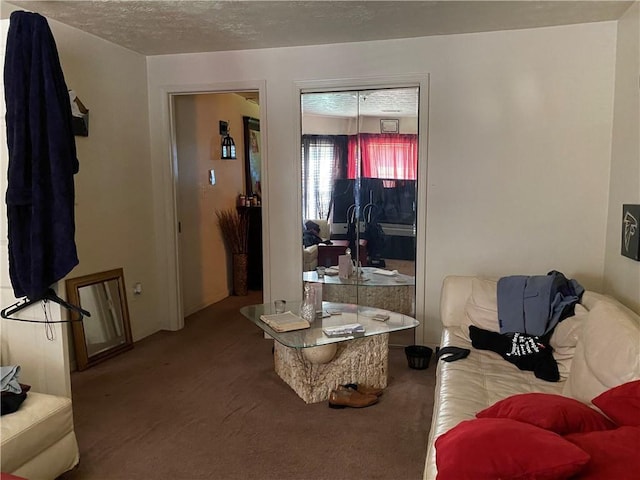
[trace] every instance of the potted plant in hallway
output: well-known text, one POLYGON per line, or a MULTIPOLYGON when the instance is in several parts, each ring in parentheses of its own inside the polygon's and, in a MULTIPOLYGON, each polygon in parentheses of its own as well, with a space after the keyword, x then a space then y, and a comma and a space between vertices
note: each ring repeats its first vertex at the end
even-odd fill
POLYGON ((232 208, 216 211, 219 225, 225 242, 232 254, 233 262, 233 290, 235 295, 248 295, 247 278, 248 252, 248 235, 249 217, 244 213, 240 213, 236 210, 232 208))

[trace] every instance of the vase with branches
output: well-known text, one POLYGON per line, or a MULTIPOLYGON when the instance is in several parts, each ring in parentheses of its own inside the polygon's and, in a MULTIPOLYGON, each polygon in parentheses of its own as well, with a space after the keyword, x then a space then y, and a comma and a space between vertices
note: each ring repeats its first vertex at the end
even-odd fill
POLYGON ((233 290, 236 295, 248 295, 247 279, 249 226, 249 216, 245 213, 240 213, 236 210, 232 208, 217 210, 216 214, 223 238, 229 250, 231 251, 233 260, 233 290))

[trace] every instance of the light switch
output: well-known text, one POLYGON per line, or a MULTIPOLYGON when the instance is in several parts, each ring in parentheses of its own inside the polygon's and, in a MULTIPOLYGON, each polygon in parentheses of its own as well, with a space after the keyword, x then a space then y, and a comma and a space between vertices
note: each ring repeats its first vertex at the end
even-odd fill
POLYGON ((209 172, 209 182, 211 186, 215 185, 216 181, 215 177, 215 173, 214 169, 211 169, 209 172))

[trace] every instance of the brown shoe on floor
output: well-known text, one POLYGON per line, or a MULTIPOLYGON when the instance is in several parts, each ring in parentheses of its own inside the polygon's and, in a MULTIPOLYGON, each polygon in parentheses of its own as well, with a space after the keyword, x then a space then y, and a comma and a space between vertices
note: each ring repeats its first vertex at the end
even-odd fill
POLYGON ((366 395, 352 389, 340 387, 337 389, 331 391, 328 401, 330 408, 346 408, 344 407, 361 408, 366 407, 374 404, 378 402, 378 397, 374 395, 366 395))
POLYGON ((366 395, 374 395, 378 397, 382 395, 384 391, 382 388, 372 387, 360 384, 354 384, 352 383, 344 385, 345 388, 356 390, 360 393, 366 395))

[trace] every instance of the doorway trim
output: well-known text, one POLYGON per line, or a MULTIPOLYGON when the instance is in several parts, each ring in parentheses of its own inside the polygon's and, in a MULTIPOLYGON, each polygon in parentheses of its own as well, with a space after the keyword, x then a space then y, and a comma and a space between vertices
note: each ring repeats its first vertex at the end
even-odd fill
MULTIPOLYGON (((307 93, 351 90, 362 90, 409 87, 419 87, 419 103, 418 130, 419 137, 418 166, 418 199, 417 210, 419 217, 416 227, 416 254, 415 315, 420 324, 416 329, 416 342, 423 343, 424 339, 426 316, 425 300, 426 296, 427 272, 426 246, 427 242, 427 191, 428 151, 429 101, 430 95, 429 88, 430 80, 429 73, 419 74, 321 80, 299 81, 294 82, 293 94, 297 100, 298 114, 295 120, 297 131, 296 159, 300 157, 302 132, 301 117, 301 94, 307 93)), ((298 218, 302 220, 302 182, 298 182, 297 196, 298 200, 297 211, 298 218)), ((301 162, 297 161, 297 177, 301 178, 302 171, 301 162)))
MULTIPOLYGON (((182 303, 178 241, 177 168, 178 163, 176 144, 175 115, 172 98, 179 95, 236 93, 246 91, 257 91, 260 99, 261 128, 265 133, 261 139, 262 148, 261 163, 263 185, 268 186, 269 181, 267 171, 268 158, 266 108, 266 80, 257 80, 191 85, 164 85, 156 89, 156 102, 160 109, 161 133, 158 139, 150 138, 151 142, 157 142, 157 150, 152 151, 151 167, 155 209, 154 214, 157 235, 155 245, 158 286, 159 292, 166 292, 158 297, 164 303, 157 305, 159 317, 164 319, 159 329, 176 331, 184 327, 184 313, 182 303)), ((266 295, 270 290, 269 276, 264 274, 269 267, 268 197, 264 197, 262 202, 263 291, 266 295)), ((150 107, 150 116, 155 114, 150 107)))

